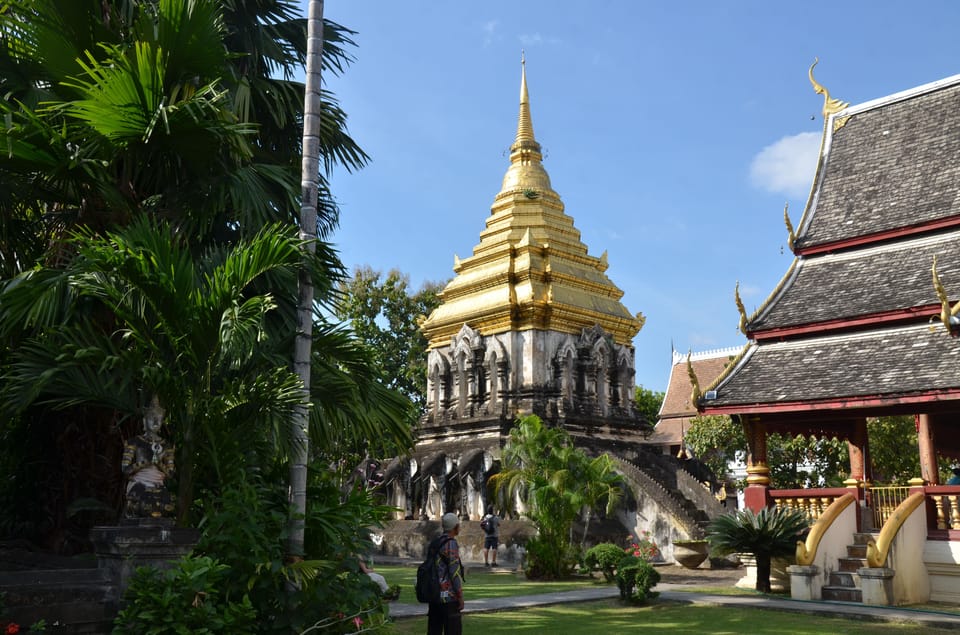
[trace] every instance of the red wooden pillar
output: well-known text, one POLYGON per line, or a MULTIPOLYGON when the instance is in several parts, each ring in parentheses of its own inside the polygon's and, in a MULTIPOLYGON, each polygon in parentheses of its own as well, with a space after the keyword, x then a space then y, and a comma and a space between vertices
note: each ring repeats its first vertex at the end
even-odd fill
POLYGON ((770 479, 767 458, 766 432, 760 423, 759 417, 755 415, 742 415, 741 418, 748 445, 747 468, 747 486, 744 492, 744 503, 747 508, 757 512, 771 504, 772 500, 769 494, 770 479))
POLYGON ((915 417, 917 427, 919 451, 920 457, 921 473, 921 477, 926 484, 935 485, 939 484, 939 474, 936 455, 936 450, 933 425, 929 414, 920 414, 915 417))
POLYGON ((861 419, 853 422, 853 429, 848 440, 848 446, 850 465, 849 481, 855 481, 859 484, 872 482, 872 468, 869 450, 869 442, 866 425, 866 419, 861 419))

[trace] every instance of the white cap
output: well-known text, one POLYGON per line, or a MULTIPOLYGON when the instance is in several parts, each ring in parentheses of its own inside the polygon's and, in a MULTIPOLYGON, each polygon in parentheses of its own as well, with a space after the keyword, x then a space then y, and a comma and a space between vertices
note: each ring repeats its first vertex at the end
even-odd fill
POLYGON ((450 512, 445 514, 444 514, 441 520, 442 527, 445 532, 451 530, 460 524, 460 518, 454 513, 450 512))

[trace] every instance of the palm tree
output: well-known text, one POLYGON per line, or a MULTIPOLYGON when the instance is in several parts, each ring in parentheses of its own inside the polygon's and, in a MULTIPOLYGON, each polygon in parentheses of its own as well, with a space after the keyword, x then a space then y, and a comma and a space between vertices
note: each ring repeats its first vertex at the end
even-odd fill
POLYGON ((623 495, 623 478, 615 470, 615 463, 607 453, 593 458, 585 457, 581 475, 579 479, 581 484, 579 495, 579 501, 584 509, 585 519, 583 533, 581 540, 581 550, 586 551, 586 541, 593 512, 599 505, 603 504, 607 515, 612 514, 623 495))
POLYGON ((718 555, 727 555, 733 553, 750 553, 755 556, 757 565, 756 591, 769 593, 771 589, 770 576, 772 558, 793 555, 797 543, 808 528, 808 521, 804 515, 793 509, 776 507, 763 509, 756 514, 750 509, 741 510, 715 518, 709 525, 707 538, 710 543, 712 551, 718 555))

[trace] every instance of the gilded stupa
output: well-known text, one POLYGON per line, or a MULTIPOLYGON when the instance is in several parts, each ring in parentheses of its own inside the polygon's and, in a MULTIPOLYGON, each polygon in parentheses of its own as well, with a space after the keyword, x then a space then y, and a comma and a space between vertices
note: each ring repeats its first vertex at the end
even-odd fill
POLYGON ((563 425, 573 433, 632 439, 647 428, 633 411, 634 377, 634 337, 642 326, 642 318, 633 316, 620 301, 624 293, 607 277, 607 255, 591 256, 543 166, 541 147, 534 136, 525 67, 522 63, 518 122, 515 139, 510 149, 510 163, 472 256, 461 260, 455 257, 454 277, 441 293, 441 304, 420 326, 429 343, 427 408, 419 434, 419 449, 433 443, 471 445, 479 438, 500 438, 518 415, 536 414, 546 421, 563 425))
MULTIPOLYGON (((543 166, 541 148, 534 135, 526 77, 522 65, 517 133, 510 150, 510 163, 472 256, 455 260, 455 276, 442 292, 440 305, 420 325, 428 341, 426 410, 420 421, 412 455, 394 458, 384 471, 382 492, 399 520, 434 521, 451 510, 464 519, 478 520, 492 501, 486 483, 498 471, 501 452, 517 417, 535 413, 548 425, 568 430, 575 445, 591 454, 609 452, 629 487, 622 508, 607 526, 613 535, 651 530, 661 540, 697 537, 698 521, 676 501, 684 499, 676 483, 697 483, 685 491, 701 492, 699 481, 679 473, 674 457, 652 454, 643 443, 652 428, 634 409, 634 337, 643 325, 642 317, 632 315, 621 302, 623 293, 607 276, 607 257, 590 255, 543 166), (670 474, 674 485, 663 484, 650 474, 670 474), (654 466, 648 475, 642 466, 654 466)), ((410 551, 423 526, 398 524, 384 553, 399 555, 410 551)), ((514 550, 524 542, 515 536, 505 538, 505 545, 514 550)))

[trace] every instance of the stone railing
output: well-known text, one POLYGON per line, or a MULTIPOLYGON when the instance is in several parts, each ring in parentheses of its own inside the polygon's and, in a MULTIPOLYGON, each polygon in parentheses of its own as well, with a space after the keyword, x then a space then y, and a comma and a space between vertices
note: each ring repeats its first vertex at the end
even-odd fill
POLYGON ((694 539, 702 537, 703 530, 674 494, 653 478, 648 475, 641 469, 635 465, 625 460, 614 458, 618 470, 629 479, 633 481, 649 494, 653 496, 659 505, 672 516, 675 521, 690 538, 694 539))

